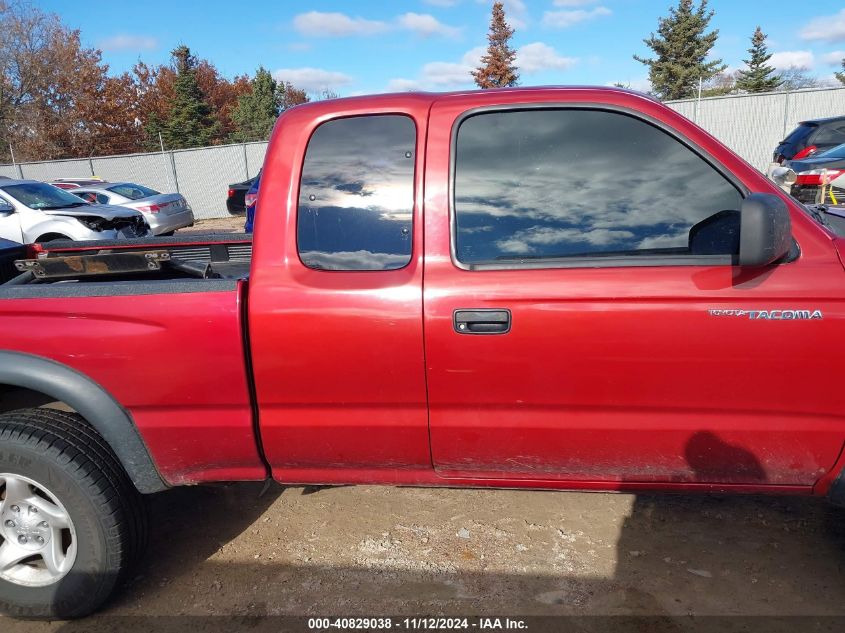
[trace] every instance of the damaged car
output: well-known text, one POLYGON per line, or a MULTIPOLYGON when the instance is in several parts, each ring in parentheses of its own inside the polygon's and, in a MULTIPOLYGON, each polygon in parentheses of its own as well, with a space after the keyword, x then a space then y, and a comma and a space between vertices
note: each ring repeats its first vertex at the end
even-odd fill
POLYGON ((0 237, 22 243, 46 242, 57 240, 108 240, 147 237, 151 235, 150 227, 141 213, 135 210, 113 205, 93 205, 61 189, 45 183, 33 180, 1 179, 0 184, 0 237))

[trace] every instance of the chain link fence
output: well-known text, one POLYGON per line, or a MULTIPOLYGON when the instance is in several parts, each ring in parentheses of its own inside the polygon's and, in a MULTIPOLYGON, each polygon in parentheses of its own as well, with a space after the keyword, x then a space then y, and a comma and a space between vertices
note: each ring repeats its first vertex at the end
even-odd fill
MULTIPOLYGON (((229 184, 246 180, 257 173, 263 162, 267 147, 267 142, 252 143, 130 155, 0 165, 0 176, 48 181, 58 178, 95 176, 111 181, 131 181, 162 191, 182 193, 192 206, 198 219, 225 217, 227 213, 225 203, 229 184)), ((705 98, 667 102, 668 106, 701 126, 764 173, 770 163, 775 146, 802 120, 845 114, 845 88, 827 88, 787 92, 705 98)))
POLYGON ((758 169, 764 173, 772 160, 774 149, 783 138, 803 120, 835 116, 845 116, 845 88, 826 88, 797 91, 728 96, 665 102, 667 105, 699 125, 758 169))
POLYGON ((13 165, 0 165, 0 176, 48 181, 60 178, 75 178, 96 177, 113 182, 127 181, 144 185, 160 191, 181 193, 190 203, 197 219, 219 218, 227 215, 226 204, 228 185, 246 180, 254 176, 262 166, 268 143, 258 142, 161 152, 78 159, 20 163, 13 165))

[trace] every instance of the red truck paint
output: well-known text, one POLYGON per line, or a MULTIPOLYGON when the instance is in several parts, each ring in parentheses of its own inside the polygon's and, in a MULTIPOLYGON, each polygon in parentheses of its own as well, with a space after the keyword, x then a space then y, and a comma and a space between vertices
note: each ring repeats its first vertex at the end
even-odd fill
POLYGON ((4 326, 0 335, 0 348, 47 357, 75 369, 97 382, 131 413, 162 475, 170 484, 195 483, 216 480, 262 479, 267 472, 259 457, 255 442, 241 333, 240 293, 209 292, 180 294, 3 300, 0 304, 4 326))
POLYGON ((614 89, 538 88, 447 94, 386 95, 319 102, 291 109, 277 122, 265 160, 249 282, 230 292, 97 298, 3 300, 0 311, 6 320, 0 347, 50 357, 93 377, 130 411, 162 474, 172 484, 265 477, 265 466, 257 449, 250 406, 255 404, 264 454, 275 479, 290 483, 373 483, 625 490, 721 490, 807 494, 827 492, 845 439, 845 392, 838 385, 845 297, 845 278, 835 239, 759 173, 689 121, 649 98, 614 89), (454 265, 450 253, 448 192, 451 130, 458 116, 477 107, 540 104, 607 104, 640 112, 665 125, 713 157, 752 191, 781 195, 788 203, 801 258, 761 273, 724 266, 468 271, 454 265), (334 118, 381 113, 411 116, 417 128, 413 256, 408 267, 390 272, 327 272, 305 268, 296 251, 296 213, 302 161, 309 137, 319 124, 334 118), (456 336, 450 317, 456 308, 510 308, 514 325, 506 337, 456 336), (823 320, 765 321, 712 316, 709 309, 782 310, 822 310, 823 320), (256 403, 251 404, 241 328, 248 327, 256 403))

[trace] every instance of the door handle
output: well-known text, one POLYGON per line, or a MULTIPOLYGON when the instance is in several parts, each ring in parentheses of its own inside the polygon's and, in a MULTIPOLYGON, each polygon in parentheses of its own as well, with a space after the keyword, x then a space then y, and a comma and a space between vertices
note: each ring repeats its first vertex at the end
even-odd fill
POLYGON ((504 334, 510 331, 511 325, 511 315, 510 310, 492 309, 463 309, 453 311, 453 328, 460 334, 504 334))

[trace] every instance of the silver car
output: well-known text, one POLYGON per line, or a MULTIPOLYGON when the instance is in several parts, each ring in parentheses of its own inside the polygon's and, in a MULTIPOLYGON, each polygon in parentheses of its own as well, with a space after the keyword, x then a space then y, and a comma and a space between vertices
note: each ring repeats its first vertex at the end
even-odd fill
POLYGON ((143 215, 137 211, 118 206, 91 205, 66 191, 40 181, 0 178, 0 237, 22 243, 44 242, 60 239, 83 240, 110 240, 128 238, 149 237, 152 233, 143 215))
POLYGON ((74 195, 94 204, 111 204, 131 208, 141 212, 146 219, 154 235, 170 235, 176 230, 194 225, 194 218, 192 210, 183 196, 179 194, 164 194, 144 186, 128 182, 110 183, 87 185, 68 190, 74 195))

